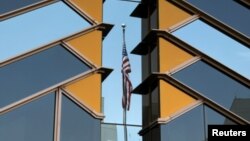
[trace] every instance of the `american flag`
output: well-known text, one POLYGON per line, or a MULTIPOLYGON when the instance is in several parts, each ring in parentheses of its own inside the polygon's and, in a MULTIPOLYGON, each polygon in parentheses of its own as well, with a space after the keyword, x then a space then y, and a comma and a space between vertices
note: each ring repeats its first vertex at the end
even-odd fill
POLYGON ((122 105, 123 109, 128 110, 129 110, 130 106, 131 94, 131 92, 133 88, 132 89, 132 84, 129 78, 129 74, 131 71, 131 67, 130 65, 128 56, 126 48, 125 42, 123 43, 122 58, 122 70, 123 86, 123 90, 122 105))

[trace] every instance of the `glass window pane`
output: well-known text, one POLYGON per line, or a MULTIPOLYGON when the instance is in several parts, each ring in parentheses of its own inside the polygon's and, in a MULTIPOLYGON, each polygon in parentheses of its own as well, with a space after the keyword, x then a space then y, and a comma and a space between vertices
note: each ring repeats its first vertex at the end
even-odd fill
POLYGON ((250 49, 246 47, 242 44, 224 34, 212 27, 200 20, 197 20, 180 29, 174 32, 173 34, 182 40, 211 57, 228 67, 242 75, 250 79, 250 49))
POLYGON ((89 23, 87 22, 77 14, 65 4, 62 2, 58 2, 38 9, 0 22, 0 62, 8 59, 14 56, 19 55, 26 52, 47 44, 58 39, 68 36, 81 30, 89 26, 89 23))
MULTIPOLYGON (((101 126, 102 130, 101 137, 101 141, 124 141, 124 126, 120 125, 102 124, 101 126)), ((127 140, 130 141, 142 141, 142 139, 140 135, 138 134, 141 129, 141 127, 127 126, 127 140)))
POLYGON ((240 0, 187 0, 188 2, 196 7, 197 7, 203 11, 219 20, 244 34, 249 37, 250 35, 250 27, 249 29, 250 21, 250 13, 248 8, 239 4, 240 3, 236 2, 240 0))
POLYGON ((219 104, 241 116, 246 119, 250 121, 250 89, 244 85, 226 75, 212 67, 202 61, 198 61, 190 66, 172 75, 174 77, 183 83, 204 95, 204 96, 209 98, 219 104))
POLYGON ((210 107, 206 106, 205 106, 206 124, 209 125, 215 124, 220 125, 235 125, 236 123, 225 117, 212 109, 210 107))
POLYGON ((101 125, 101 141, 118 141, 117 128, 117 126, 116 125, 102 124, 101 125))
POLYGON ((149 94, 145 95, 143 95, 142 98, 142 115, 143 119, 142 117, 143 123, 143 125, 149 125, 147 124, 151 122, 151 114, 150 105, 151 107, 150 103, 150 99, 151 95, 149 94))
POLYGON ((208 137, 207 133, 208 133, 207 129, 208 125, 235 125, 236 123, 225 117, 217 112, 213 110, 207 106, 205 106, 205 113, 206 117, 205 118, 206 122, 205 120, 206 126, 205 125, 206 131, 206 137, 208 137))
POLYGON ((54 93, 51 93, 37 100, 33 101, 5 114, 1 115, 0 116, 0 140, 3 141, 53 141, 54 119, 54 115, 55 97, 54 93))
POLYGON ((1 86, 0 91, 0 107, 6 106, 6 105, 26 97, 39 91, 54 85, 63 81, 67 79, 90 69, 86 64, 79 60, 73 55, 60 45, 56 46, 48 49, 23 59, 7 65, 0 68, 0 82, 1 86))
POLYGON ((159 88, 157 85, 157 87, 153 89, 151 93, 149 94, 151 97, 151 122, 155 121, 156 119, 160 117, 160 109, 159 109, 160 107, 159 100, 160 102, 159 97, 159 92, 160 94, 159 89, 159 88))
POLYGON ((161 125, 161 140, 164 141, 202 141, 205 139, 204 134, 204 126, 203 113, 203 109, 202 105, 201 105, 184 114, 170 122, 165 125, 161 125))
POLYGON ((159 52, 159 50, 156 46, 151 53, 151 61, 150 59, 151 63, 151 72, 158 72, 159 70, 159 64, 158 62, 159 58, 159 54, 158 56, 159 52))
POLYGON ((61 135, 61 141, 100 141, 101 132, 100 121, 100 120, 94 118, 81 108, 72 101, 70 100, 65 96, 63 96, 62 99, 62 106, 61 125, 61 132, 60 137, 61 135))
POLYGON ((43 1, 41 0, 22 0, 24 1, 18 0, 1 0, 0 3, 1 7, 0 5, 0 14, 4 14, 8 12, 10 12, 17 9, 22 8, 29 5, 36 3, 40 1, 43 1))

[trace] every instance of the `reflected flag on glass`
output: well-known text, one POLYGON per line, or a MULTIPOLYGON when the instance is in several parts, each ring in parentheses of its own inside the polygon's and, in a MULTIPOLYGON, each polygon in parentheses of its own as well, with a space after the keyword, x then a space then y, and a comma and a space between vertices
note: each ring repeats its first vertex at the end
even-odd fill
POLYGON ((122 71, 123 87, 123 91, 122 102, 122 106, 124 110, 129 110, 130 106, 131 94, 133 87, 132 89, 132 84, 129 78, 129 73, 131 72, 131 68, 127 52, 125 42, 123 43, 122 56, 122 71))

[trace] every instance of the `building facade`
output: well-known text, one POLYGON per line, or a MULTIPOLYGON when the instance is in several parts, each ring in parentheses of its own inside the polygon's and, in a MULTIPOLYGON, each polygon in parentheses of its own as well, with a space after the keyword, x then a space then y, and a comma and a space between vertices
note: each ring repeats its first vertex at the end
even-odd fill
POLYGON ((132 13, 131 16, 141 18, 142 26, 142 40, 134 49, 131 53, 141 55, 142 61, 142 83, 134 89, 134 93, 142 94, 143 122, 143 128, 140 132, 144 141, 203 141, 207 140, 207 125, 214 124, 222 125, 227 124, 231 125, 234 124, 245 125, 250 123, 250 75, 249 71, 250 65, 250 43, 249 36, 250 14, 248 1, 240 0, 237 1, 231 0, 147 0, 142 0, 132 13))
MULTIPOLYGON (((101 96, 102 82, 112 70, 102 66, 102 41, 109 32, 113 25, 103 23, 103 0, 29 0, 25 1, 15 0, 1 0, 0 5, 0 122, 0 141, 79 141, 122 140, 123 136, 117 134, 117 129, 125 127, 106 124, 101 125, 104 117, 102 109, 102 100, 101 96)), ((207 140, 207 124, 236 124, 245 125, 250 123, 250 79, 250 52, 249 29, 250 21, 249 2, 245 0, 142 0, 131 15, 140 18, 142 22, 142 40, 131 53, 142 56, 142 83, 135 88, 134 93, 142 94, 143 127, 139 134, 143 137, 143 141, 202 141, 207 140)))
POLYGON ((102 41, 112 27, 112 25, 103 23, 103 0, 93 0, 89 1, 81 0, 30 0, 26 1, 12 0, 14 1, 3 0, 0 3, 1 24, 0 22, 0 57, 0 82, 1 86, 0 91, 0 140, 5 141, 81 141, 85 140, 92 141, 101 141, 101 121, 104 117, 101 108, 102 104, 101 96, 102 82, 112 70, 102 66, 102 41))

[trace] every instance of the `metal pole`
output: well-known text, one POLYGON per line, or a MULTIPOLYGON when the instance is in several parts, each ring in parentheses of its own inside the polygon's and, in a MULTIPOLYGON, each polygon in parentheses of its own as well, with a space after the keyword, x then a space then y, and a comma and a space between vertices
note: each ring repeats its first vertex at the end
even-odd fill
POLYGON ((124 131, 124 141, 125 141, 129 140, 127 138, 127 131, 126 118, 126 109, 123 109, 123 117, 124 131))
MULTIPOLYGON (((126 116, 127 110, 127 102, 125 107, 124 109, 123 107, 123 117, 124 131, 124 141, 128 141, 127 138, 127 129, 126 120, 127 114, 126 116)), ((122 24, 123 38, 123 46, 126 46, 125 41, 125 29, 126 25, 124 24, 122 24)), ((123 95, 127 93, 126 92, 124 85, 124 81, 122 81, 123 83, 123 95)), ((127 101, 127 97, 126 100, 127 101)), ((123 76, 124 78, 124 75, 123 76)))

